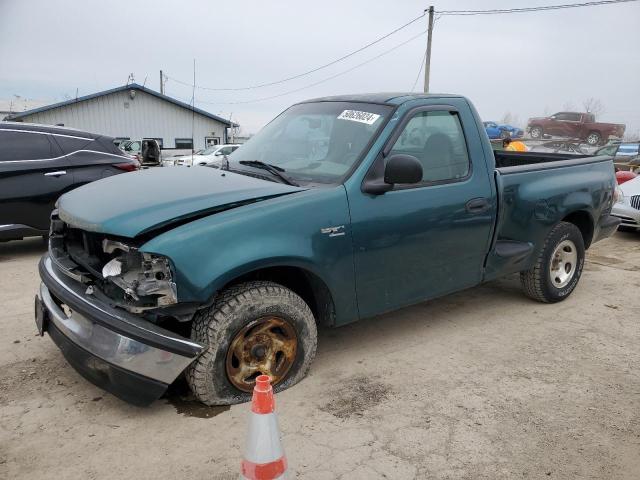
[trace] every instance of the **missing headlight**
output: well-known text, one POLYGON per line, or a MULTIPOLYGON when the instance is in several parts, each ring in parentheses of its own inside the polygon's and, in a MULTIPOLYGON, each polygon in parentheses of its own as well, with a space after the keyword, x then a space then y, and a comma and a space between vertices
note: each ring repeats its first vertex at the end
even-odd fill
MULTIPOLYGON (((169 260, 161 255, 141 252, 136 248, 117 241, 104 239, 102 247, 105 253, 117 254, 102 267, 102 275, 105 281, 119 287, 123 299, 125 303, 124 307, 131 311, 137 312, 170 305, 177 303, 177 294, 176 285, 172 278, 172 274, 169 260)), ((108 294, 117 292, 104 292, 108 294)))

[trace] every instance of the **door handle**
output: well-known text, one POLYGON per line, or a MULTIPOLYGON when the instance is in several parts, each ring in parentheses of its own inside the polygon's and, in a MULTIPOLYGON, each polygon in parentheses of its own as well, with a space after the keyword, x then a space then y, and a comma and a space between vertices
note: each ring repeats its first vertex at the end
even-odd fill
POLYGON ((487 198, 475 198, 468 201, 465 206, 466 211, 473 214, 483 213, 490 209, 490 204, 487 198))
POLYGON ((59 170, 61 171, 57 171, 44 173, 44 176, 51 176, 58 177, 64 175, 66 175, 67 172, 63 170, 59 170))

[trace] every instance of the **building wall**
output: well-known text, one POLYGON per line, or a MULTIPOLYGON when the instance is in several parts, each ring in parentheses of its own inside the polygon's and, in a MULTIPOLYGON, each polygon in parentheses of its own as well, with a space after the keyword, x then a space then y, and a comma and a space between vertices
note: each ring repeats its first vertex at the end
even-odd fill
POLYGON ((221 123, 197 113, 193 115, 191 111, 139 90, 135 90, 135 96, 132 100, 128 91, 118 92, 23 117, 24 122, 48 124, 59 124, 93 133, 103 134, 114 137, 128 137, 132 139, 151 138, 163 138, 163 148, 175 148, 175 138, 192 138, 192 123, 195 150, 205 148, 205 137, 211 136, 219 137, 221 144, 225 142, 225 125, 221 123))

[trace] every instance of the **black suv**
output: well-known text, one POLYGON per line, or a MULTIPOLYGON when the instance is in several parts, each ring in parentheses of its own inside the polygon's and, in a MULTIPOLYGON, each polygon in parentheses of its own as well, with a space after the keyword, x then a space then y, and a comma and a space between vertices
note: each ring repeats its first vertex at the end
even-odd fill
POLYGON ((29 236, 47 235, 49 228, 49 217, 59 196, 72 189, 87 183, 109 176, 139 169, 138 162, 117 148, 113 142, 113 138, 61 127, 11 122, 0 122, 0 241, 19 239, 29 236))

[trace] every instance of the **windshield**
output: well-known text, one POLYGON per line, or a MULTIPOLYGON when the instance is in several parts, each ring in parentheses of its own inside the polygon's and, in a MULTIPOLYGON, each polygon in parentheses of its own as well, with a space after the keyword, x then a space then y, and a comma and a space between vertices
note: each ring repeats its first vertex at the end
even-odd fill
POLYGON ((595 155, 607 155, 611 156, 612 155, 616 156, 615 155, 618 149, 619 145, 615 144, 613 145, 609 145, 601 148, 597 150, 594 154, 595 155))
POLYGON ((220 147, 219 145, 213 145, 209 147, 196 153, 198 155, 208 155, 212 154, 217 151, 220 147))
POLYGON ((229 158, 231 170, 242 170, 247 168, 238 162, 259 161, 284 169, 286 176, 298 183, 339 183, 355 164, 366 147, 392 110, 390 106, 362 103, 336 102, 319 102, 295 105, 284 112, 265 127, 247 143, 233 153, 229 158))

